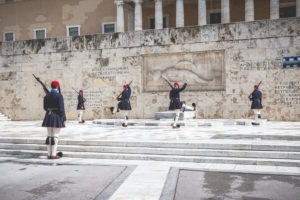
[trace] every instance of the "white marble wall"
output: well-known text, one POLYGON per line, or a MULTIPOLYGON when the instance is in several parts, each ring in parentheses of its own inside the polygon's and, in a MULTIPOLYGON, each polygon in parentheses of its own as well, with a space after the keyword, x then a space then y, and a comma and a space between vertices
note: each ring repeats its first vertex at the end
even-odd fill
MULTIPOLYGON (((143 57, 151 55, 217 51, 224 50, 225 78, 225 89, 218 91, 192 91, 188 89, 181 94, 181 98, 189 104, 196 102, 198 106, 198 118, 249 118, 253 114, 249 109, 251 103, 247 98, 253 89, 253 85, 263 80, 262 88, 264 109, 261 117, 273 120, 300 120, 300 68, 286 69, 281 68, 282 58, 286 56, 300 56, 300 35, 299 18, 292 18, 267 21, 260 21, 178 28, 174 29, 152 30, 111 34, 82 36, 70 38, 57 38, 42 40, 34 40, 0 43, 0 111, 14 120, 37 119, 42 119, 44 114, 42 107, 44 93, 41 87, 32 77, 33 73, 40 77, 48 86, 52 80, 60 81, 65 102, 68 119, 76 119, 77 115, 76 109, 77 95, 72 91, 72 87, 83 89, 87 101, 85 119, 104 118, 110 118, 109 107, 116 104, 115 98, 121 90, 125 81, 134 80, 132 87, 133 91, 131 99, 133 110, 129 116, 133 118, 153 118, 154 112, 165 110, 169 105, 168 92, 146 92, 143 88, 143 57)), ((185 80, 177 80, 181 83, 185 80)))

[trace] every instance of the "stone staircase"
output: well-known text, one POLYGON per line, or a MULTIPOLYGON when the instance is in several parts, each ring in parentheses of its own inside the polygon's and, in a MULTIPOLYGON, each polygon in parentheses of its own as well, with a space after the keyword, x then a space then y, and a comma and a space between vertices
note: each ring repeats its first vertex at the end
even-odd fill
MULTIPOLYGON (((225 142, 216 140, 204 140, 196 143, 176 142, 152 142, 122 141, 93 141, 71 140, 60 140, 58 150, 63 152, 65 157, 80 158, 112 159, 135 160, 146 160, 180 162, 207 163, 232 164, 253 165, 283 166, 296 167, 300 167, 300 145, 297 143, 287 143, 284 141, 255 141, 239 140, 240 141, 229 140, 225 142)), ((0 155, 16 155, 28 157, 35 157, 46 156, 46 147, 42 139, 1 138, 0 138, 0 155)))
POLYGON ((12 119, 10 119, 0 112, 0 121, 10 121, 12 119))

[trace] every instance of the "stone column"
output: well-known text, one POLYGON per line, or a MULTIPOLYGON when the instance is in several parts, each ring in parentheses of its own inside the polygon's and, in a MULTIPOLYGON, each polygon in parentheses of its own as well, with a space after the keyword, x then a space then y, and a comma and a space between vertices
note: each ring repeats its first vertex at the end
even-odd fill
POLYGON ((135 25, 134 27, 135 21, 134 10, 131 6, 129 9, 129 7, 127 8, 128 14, 128 31, 134 31, 134 29, 135 25))
POLYGON ((163 27, 163 13, 162 0, 155 0, 155 29, 162 29, 163 27))
POLYGON ((176 0, 176 27, 184 27, 184 4, 183 0, 176 0))
POLYGON ((123 0, 115 0, 115 4, 117 5, 117 32, 124 32, 124 4, 123 0))
POLYGON ((139 31, 142 30, 142 2, 144 1, 140 0, 135 0, 135 31, 139 31))
POLYGON ((206 0, 198 0, 198 25, 205 25, 207 24, 206 13, 206 0))
POLYGON ((254 21, 254 0, 245 0, 245 21, 254 21))
POLYGON ((270 19, 279 19, 279 0, 270 0, 270 19))
POLYGON ((229 23, 230 21, 230 0, 221 0, 221 22, 224 23, 229 23))
POLYGON ((296 0, 296 16, 299 17, 300 17, 300 0, 296 0))

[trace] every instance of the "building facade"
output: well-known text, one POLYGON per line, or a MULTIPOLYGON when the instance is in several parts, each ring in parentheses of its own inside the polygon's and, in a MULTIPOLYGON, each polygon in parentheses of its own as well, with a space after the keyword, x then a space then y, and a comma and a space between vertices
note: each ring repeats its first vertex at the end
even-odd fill
POLYGON ((0 29, 2 33, 0 41, 23 40, 53 38, 66 36, 87 35, 117 32, 146 30, 147 29, 156 29, 195 26, 209 24, 249 21, 270 19, 274 19, 300 16, 300 0, 50 0, 0 0, 0 29))

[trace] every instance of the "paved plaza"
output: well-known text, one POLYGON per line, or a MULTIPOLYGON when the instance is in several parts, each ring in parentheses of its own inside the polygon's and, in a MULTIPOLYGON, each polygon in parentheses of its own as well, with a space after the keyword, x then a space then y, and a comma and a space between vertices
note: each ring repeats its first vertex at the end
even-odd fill
POLYGON ((103 124, 99 124, 99 120, 89 121, 83 125, 73 121, 68 122, 66 128, 61 131, 58 150, 63 151, 66 157, 56 160, 46 160, 46 148, 44 144, 47 129, 40 127, 42 121, 0 121, 0 171, 2 175, 0 179, 0 192, 1 200, 22 199, 66 199, 153 200, 234 199, 283 199, 290 200, 299 199, 300 193, 300 164, 299 160, 300 142, 300 122, 270 122, 264 121, 261 126, 256 127, 250 126, 251 120, 242 119, 238 120, 221 119, 209 120, 194 120, 182 121, 183 125, 180 129, 174 130, 167 124, 171 121, 137 120, 131 120, 132 125, 127 128, 121 128, 117 119, 102 120, 103 124), (103 125, 109 121, 111 125, 103 125))

